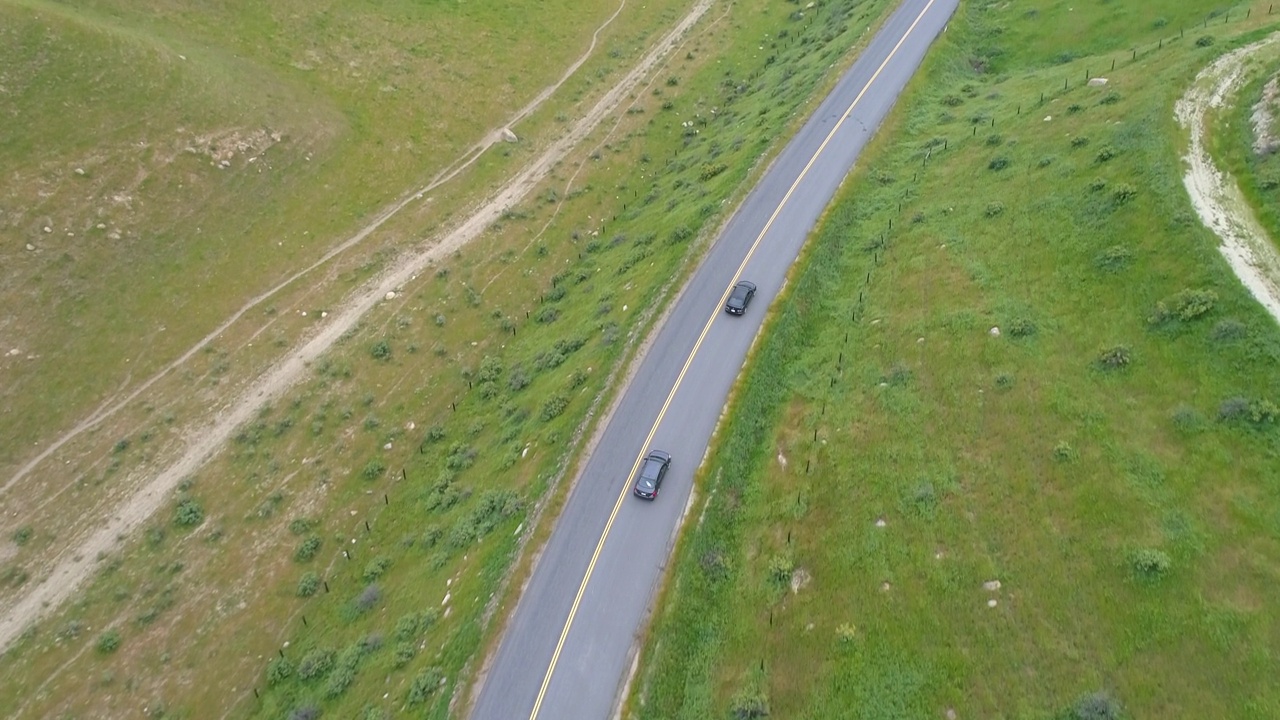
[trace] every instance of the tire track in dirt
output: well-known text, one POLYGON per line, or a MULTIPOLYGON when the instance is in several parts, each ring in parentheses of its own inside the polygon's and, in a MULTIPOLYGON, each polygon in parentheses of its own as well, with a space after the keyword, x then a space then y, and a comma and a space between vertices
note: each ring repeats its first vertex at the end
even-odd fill
POLYGON ((1238 278, 1273 317, 1280 323, 1280 253, 1241 192, 1235 177, 1215 165, 1207 147, 1206 116, 1210 111, 1223 107, 1245 82, 1249 65, 1260 53, 1280 51, 1280 32, 1221 56, 1197 75, 1190 88, 1175 104, 1175 116, 1179 124, 1189 131, 1190 141, 1185 159, 1187 166, 1184 182, 1193 206, 1203 223, 1221 239, 1220 251, 1238 278))
MULTIPOLYGON (((583 116, 470 217, 426 249, 398 260, 397 266, 365 284, 332 314, 330 323, 252 382, 225 410, 188 435, 188 442, 180 457, 114 508, 103 525, 82 541, 66 548, 55 559, 55 567, 38 585, 5 609, 0 621, 0 653, 7 649, 26 627, 57 608, 93 573, 95 558, 132 533, 162 506, 182 479, 199 468, 227 442, 236 428, 253 417, 260 406, 278 397, 304 376, 308 365, 323 354, 366 313, 382 301, 388 291, 396 289, 436 261, 464 247, 501 216, 502 212, 527 196, 543 178, 617 108, 711 6, 712 0, 700 0, 583 116)), ((500 128, 475 147, 480 149, 441 173, 427 187, 407 194, 379 214, 371 223, 307 269, 253 300, 178 360, 117 403, 99 409, 31 461, 0 490, 6 490, 64 443, 110 416, 212 340, 256 304, 345 249, 357 244, 407 205, 453 177, 479 157, 481 151, 500 139, 500 128)), ((585 60, 583 55, 558 82, 515 115, 524 118, 549 97, 585 60)), ((623 4, 597 31, 596 35, 622 11, 623 4)), ((86 519, 86 525, 99 523, 86 519)))

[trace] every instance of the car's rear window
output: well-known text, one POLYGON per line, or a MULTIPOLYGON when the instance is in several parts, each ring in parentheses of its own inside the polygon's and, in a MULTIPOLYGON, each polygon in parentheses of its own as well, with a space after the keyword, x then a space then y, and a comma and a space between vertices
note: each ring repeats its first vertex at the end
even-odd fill
POLYGON ((641 475, 642 478, 652 480, 657 478, 662 464, 660 461, 649 459, 642 468, 641 475))

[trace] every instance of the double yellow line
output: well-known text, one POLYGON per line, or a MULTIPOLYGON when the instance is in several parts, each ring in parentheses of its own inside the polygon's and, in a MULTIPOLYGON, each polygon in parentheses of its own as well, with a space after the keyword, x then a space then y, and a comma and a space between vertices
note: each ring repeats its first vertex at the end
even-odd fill
POLYGON ((562 630, 528 720, 536 720, 561 653, 590 579, 613 524, 628 493, 629 485, 686 374, 733 287, 739 280, 743 271, 786 204, 845 121, 935 2, 929 0, 905 32, 844 112, 804 167, 770 216, 743 259, 716 307, 706 322, 694 346, 683 365, 650 430, 617 499, 593 553, 562 630))

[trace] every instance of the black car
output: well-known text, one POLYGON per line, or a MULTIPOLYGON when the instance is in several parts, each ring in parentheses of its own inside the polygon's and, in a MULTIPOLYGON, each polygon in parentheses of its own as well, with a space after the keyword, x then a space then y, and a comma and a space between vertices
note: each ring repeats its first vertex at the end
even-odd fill
POLYGON ((653 450, 647 456, 641 466, 634 488, 634 493, 637 497, 650 500, 656 499, 661 484, 667 472, 672 458, 668 453, 658 450, 653 450))
POLYGON ((740 281, 734 287, 730 294, 725 306, 725 311, 734 315, 743 315, 747 307, 757 290, 757 286, 749 281, 740 281))

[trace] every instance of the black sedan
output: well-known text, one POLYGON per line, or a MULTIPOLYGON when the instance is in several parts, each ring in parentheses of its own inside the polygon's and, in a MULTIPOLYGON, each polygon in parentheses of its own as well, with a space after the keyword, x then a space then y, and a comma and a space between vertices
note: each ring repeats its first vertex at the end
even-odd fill
POLYGON ((757 287, 755 284, 748 281, 740 281, 734 287, 730 294, 725 306, 725 311, 730 314, 737 315, 743 315, 748 305, 756 293, 757 287))
POLYGON ((647 456, 641 466, 634 488, 634 493, 637 497, 650 500, 656 499, 661 484, 667 472, 672 458, 668 453, 658 450, 653 450, 647 456))

